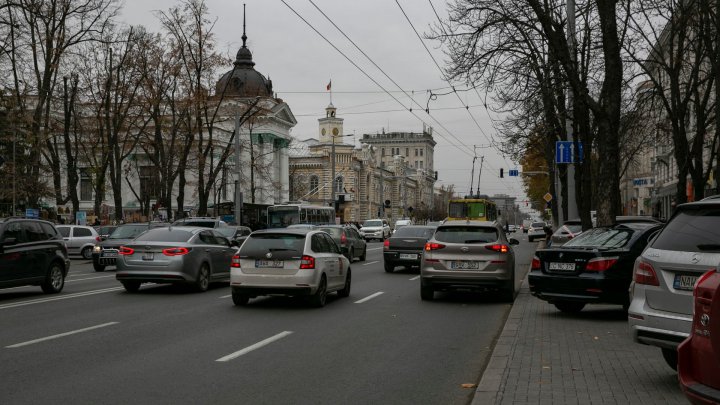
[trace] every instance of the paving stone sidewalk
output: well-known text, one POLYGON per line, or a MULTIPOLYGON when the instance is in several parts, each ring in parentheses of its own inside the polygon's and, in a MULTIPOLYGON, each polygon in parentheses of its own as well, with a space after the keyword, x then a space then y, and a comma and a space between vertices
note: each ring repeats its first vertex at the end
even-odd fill
POLYGON ((502 404, 689 404, 678 385, 676 373, 665 364, 659 348, 633 343, 623 311, 619 306, 589 305, 579 314, 563 314, 553 306, 532 296, 529 291, 526 277, 472 401, 472 405, 502 404))

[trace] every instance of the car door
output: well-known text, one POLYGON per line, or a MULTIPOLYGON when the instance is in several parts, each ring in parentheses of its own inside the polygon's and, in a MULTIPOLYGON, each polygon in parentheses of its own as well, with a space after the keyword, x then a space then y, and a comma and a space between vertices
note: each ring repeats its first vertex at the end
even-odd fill
POLYGON ((21 221, 21 225, 25 232, 27 240, 27 244, 25 249, 27 257, 28 271, 30 277, 43 277, 49 264, 49 259, 54 253, 53 244, 50 243, 48 235, 38 222, 32 221, 21 221))
POLYGON ((322 236, 325 240, 327 248, 328 262, 329 266, 332 268, 334 280, 333 286, 338 288, 344 286, 344 268, 341 264, 344 257, 340 248, 336 241, 329 235, 326 234, 322 236))
POLYGON ((333 288, 337 282, 337 269, 336 260, 330 252, 330 246, 325 236, 327 235, 322 231, 321 233, 316 233, 311 236, 311 250, 312 250, 319 268, 318 270, 322 272, 326 275, 328 287, 333 288))
POLYGON ((218 231, 213 231, 213 233, 217 242, 217 265, 215 268, 215 276, 218 278, 227 278, 230 274, 230 266, 233 256, 237 250, 237 248, 232 247, 229 240, 218 231))
POLYGON ((31 272, 28 270, 26 253, 24 252, 26 241, 25 233, 20 221, 13 221, 6 225, 0 240, 2 244, 2 252, 0 255, 0 282, 10 282, 27 279, 31 277, 31 272))
POLYGON ((197 237, 200 244, 199 248, 205 251, 205 256, 211 264, 213 278, 216 271, 221 271, 222 263, 222 256, 221 247, 215 237, 211 230, 202 230, 197 237))

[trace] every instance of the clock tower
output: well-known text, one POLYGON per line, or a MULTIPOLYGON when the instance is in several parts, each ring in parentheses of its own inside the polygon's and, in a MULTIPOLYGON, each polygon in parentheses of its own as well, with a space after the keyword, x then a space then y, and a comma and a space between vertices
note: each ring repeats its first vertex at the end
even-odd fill
MULTIPOLYGON (((333 137, 339 137, 343 135, 343 118, 336 118, 336 109, 331 102, 326 109, 326 117, 318 119, 320 135, 319 139, 321 143, 333 143, 333 137)), ((335 139, 335 143, 342 143, 342 140, 335 139)))

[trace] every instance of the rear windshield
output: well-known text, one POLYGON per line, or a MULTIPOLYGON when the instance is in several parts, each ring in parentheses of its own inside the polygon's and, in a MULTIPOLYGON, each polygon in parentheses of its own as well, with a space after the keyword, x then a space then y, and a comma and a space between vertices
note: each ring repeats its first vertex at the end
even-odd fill
POLYGON ((326 232, 335 238, 340 238, 342 233, 342 229, 338 228, 326 227, 328 228, 322 227, 318 229, 325 232, 326 232))
POLYGON ((620 229, 595 228, 585 232, 576 238, 572 239, 563 245, 563 247, 604 248, 610 249, 624 247, 631 238, 634 231, 628 228, 620 229))
POLYGON ((70 232, 70 228, 68 227, 56 227, 56 228, 63 237, 69 237, 70 232))
POLYGON ((179 242, 187 242, 193 237, 193 233, 183 230, 175 228, 156 228, 147 231, 135 239, 136 242, 145 241, 179 242))
POLYGON ((252 235, 244 242, 240 251, 241 255, 253 256, 259 253, 272 252, 295 252, 302 253, 304 249, 306 235, 286 234, 259 234, 257 235, 252 235))
POLYGON ((694 252, 707 251, 720 252, 720 208, 712 207, 697 209, 686 209, 680 212, 670 220, 652 244, 652 248, 673 251, 694 252))
POLYGON ((537 223, 532 223, 531 227, 532 226, 534 228, 541 228, 545 226, 545 223, 535 222, 537 223))
POLYGON ((126 225, 116 228, 114 232, 107 238, 109 239, 133 239, 148 229, 147 223, 142 225, 126 225))
POLYGON ((473 243, 487 243, 497 241, 498 239, 497 228, 488 227, 451 226, 453 227, 439 227, 435 233, 434 238, 438 241, 452 243, 464 243, 468 244, 473 243))
POLYGON ((381 227, 382 225, 382 221, 376 220, 368 220, 363 223, 363 227, 381 227))
POLYGON ((570 233, 574 233, 572 234, 578 233, 582 231, 582 226, 579 224, 565 224, 561 229, 561 231, 564 231, 566 228, 570 233))
POLYGON ((396 231, 393 235, 393 237, 418 237, 428 239, 432 237, 435 230, 431 228, 421 227, 404 226, 396 231))

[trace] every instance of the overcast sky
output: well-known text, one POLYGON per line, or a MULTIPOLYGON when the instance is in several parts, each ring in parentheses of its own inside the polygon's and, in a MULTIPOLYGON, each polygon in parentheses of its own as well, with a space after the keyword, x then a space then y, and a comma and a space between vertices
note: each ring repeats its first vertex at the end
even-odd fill
MULTIPOLYGON (((464 194, 470 189, 474 145, 478 156, 485 156, 480 187, 481 194, 508 194, 522 200, 526 198, 518 177, 508 177, 508 169, 518 169, 515 157, 503 157, 491 146, 491 137, 498 137, 490 118, 501 119, 496 113, 486 111, 482 104, 483 92, 467 91, 456 94, 439 95, 436 100, 429 100, 429 90, 446 94, 450 86, 423 46, 423 41, 442 68, 445 57, 438 43, 418 38, 410 22, 422 36, 436 20, 430 1, 443 19, 447 14, 444 0, 398 0, 402 10, 394 0, 366 0, 360 1, 312 0, 345 34, 381 68, 384 74, 356 49, 309 0, 286 0, 287 4, 331 42, 326 41, 280 0, 246 0, 248 47, 252 52, 256 70, 272 79, 274 92, 289 105, 298 122, 290 134, 300 139, 319 138, 317 118, 322 118, 331 98, 325 87, 332 78, 332 101, 339 117, 344 118, 344 134, 357 134, 356 145, 363 134, 387 131, 422 132, 423 122, 432 127, 435 141, 435 168, 439 173, 440 184, 454 184, 457 191, 464 194), (353 66, 333 45, 363 70, 353 66), (505 169, 505 178, 499 178, 499 168, 505 169), (429 103, 430 116, 423 111, 429 103), (412 107, 416 117, 405 108, 412 107)), ((242 43, 243 2, 239 0, 206 0, 212 17, 217 19, 214 29, 218 43, 218 50, 233 58, 242 43)), ((150 31, 161 31, 154 11, 167 9, 178 4, 176 0, 126 0, 120 19, 129 24, 146 26, 150 31)), ((473 189, 477 188, 478 158, 473 189)), ((467 88, 461 83, 452 83, 458 88, 467 88)))

